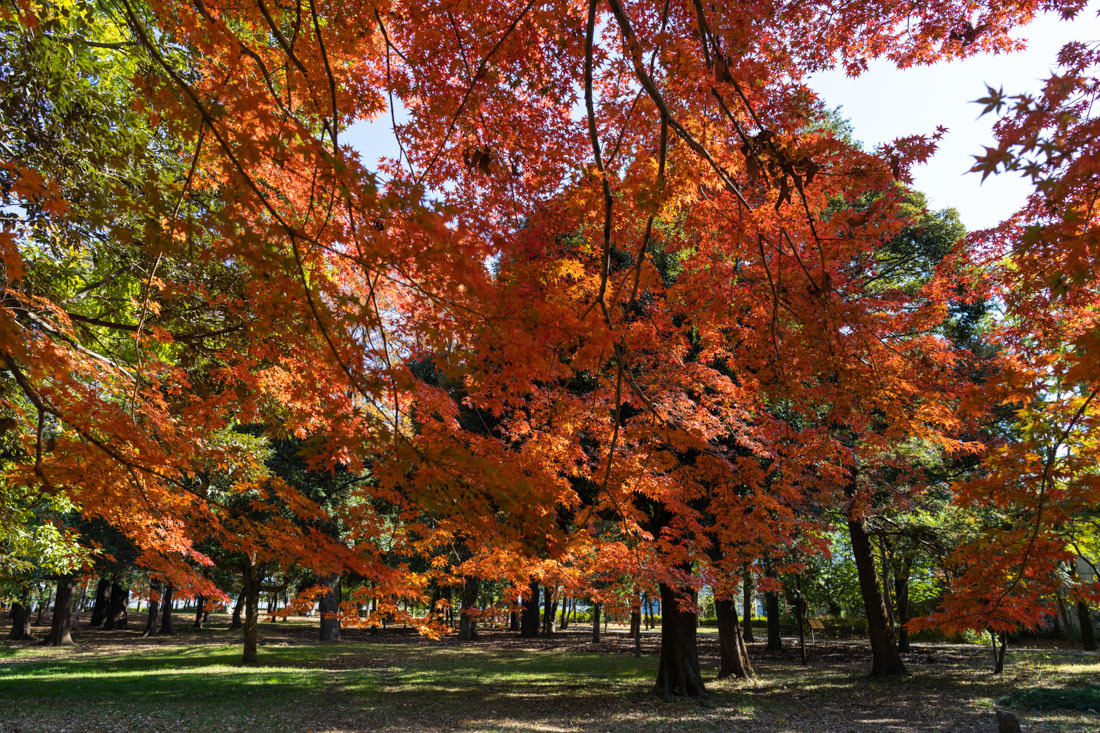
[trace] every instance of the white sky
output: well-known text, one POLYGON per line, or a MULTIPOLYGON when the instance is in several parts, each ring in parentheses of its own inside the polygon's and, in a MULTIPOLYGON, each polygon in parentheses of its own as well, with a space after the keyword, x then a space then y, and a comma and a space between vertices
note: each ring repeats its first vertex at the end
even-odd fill
MULTIPOLYGON (((949 128, 935 155, 927 164, 914 168, 915 187, 927 194, 932 209, 955 207, 969 230, 993 226, 1019 208, 1030 191, 1030 184, 1015 176, 995 175, 980 184, 980 174, 967 173, 975 155, 981 153, 984 145, 994 145, 991 129, 996 116, 978 117, 982 107, 972 102, 986 95, 986 85, 1003 88, 1007 95, 1038 91, 1054 67, 1058 50, 1069 40, 1100 41, 1100 0, 1095 0, 1073 21, 1063 21, 1055 14, 1047 14, 1015 34, 1028 42, 1027 50, 1007 55, 984 55, 957 62, 898 71, 890 62, 873 62, 868 71, 856 78, 847 78, 842 70, 814 75, 810 84, 830 107, 841 106, 841 114, 851 120, 855 136, 869 147, 911 134, 931 134, 939 124, 949 128)), ((398 152, 388 113, 373 120, 356 123, 345 132, 345 140, 359 151, 366 165, 373 167, 381 157, 396 157, 398 152)))
POLYGON ((931 208, 955 207, 969 230, 993 226, 1019 208, 1030 191, 1030 184, 1013 175, 993 175, 980 184, 981 175, 967 172, 984 145, 993 146, 992 125, 996 118, 993 114, 978 119, 982 106, 971 102, 986 95, 986 86, 1003 87, 1006 94, 1037 92, 1055 65, 1058 50, 1069 40, 1100 41, 1100 19, 1096 16, 1100 2, 1095 0, 1073 21, 1063 21, 1055 14, 1048 14, 1018 32, 1015 37, 1028 40, 1027 50, 1007 55, 981 55, 967 60, 899 71, 888 62, 872 63, 869 70, 857 78, 847 78, 842 70, 815 75, 810 84, 829 106, 841 106, 841 114, 851 120, 855 137, 870 147, 910 134, 931 134, 939 124, 949 128, 934 157, 927 164, 914 168, 915 187, 928 195, 931 208))

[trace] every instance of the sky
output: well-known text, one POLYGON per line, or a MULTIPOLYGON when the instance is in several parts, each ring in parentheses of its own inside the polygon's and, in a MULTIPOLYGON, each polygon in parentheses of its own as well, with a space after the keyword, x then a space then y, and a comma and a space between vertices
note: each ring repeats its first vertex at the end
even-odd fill
MULTIPOLYGON (((842 70, 816 74, 809 83, 830 107, 840 107, 841 114, 850 120, 856 138, 870 147, 911 134, 932 134, 939 124, 949 128, 932 160, 913 169, 915 188, 927 194, 932 209, 954 207, 969 230, 994 226, 1021 206, 1030 191, 1030 184, 1011 174, 994 175, 981 182, 980 174, 967 173, 976 154, 995 143, 992 132, 995 115, 978 116, 982 107, 973 101, 987 95, 986 84, 1010 94, 1038 92, 1056 64, 1057 51, 1069 40, 1100 41, 1100 0, 1092 0, 1086 10, 1070 21, 1064 21, 1056 14, 1044 15, 1014 35, 1029 42, 1026 50, 1010 54, 977 56, 966 60, 898 71, 890 62, 877 62, 857 78, 848 78, 842 70)), ((347 130, 344 138, 361 153, 364 163, 371 167, 382 157, 396 157, 398 152, 388 113, 374 120, 358 122, 347 130)))
POLYGON ((1026 50, 1010 54, 977 56, 966 60, 898 71, 890 62, 872 63, 869 70, 856 78, 847 78, 842 70, 817 74, 809 83, 830 107, 841 106, 841 114, 851 121, 855 136, 869 147, 911 134, 932 134, 938 124, 949 128, 932 160, 913 169, 915 188, 928 195, 930 208, 955 207, 969 230, 991 227, 1018 209, 1032 189, 1029 183, 1009 173, 990 177, 982 184, 980 174, 968 173, 974 156, 995 143, 992 132, 995 115, 978 116, 983 106, 972 101, 987 95, 986 84, 1010 94, 1037 92, 1056 64, 1057 51, 1069 40, 1100 41, 1099 1, 1095 0, 1073 21, 1063 21, 1055 14, 1044 15, 1014 35, 1029 42, 1026 50))

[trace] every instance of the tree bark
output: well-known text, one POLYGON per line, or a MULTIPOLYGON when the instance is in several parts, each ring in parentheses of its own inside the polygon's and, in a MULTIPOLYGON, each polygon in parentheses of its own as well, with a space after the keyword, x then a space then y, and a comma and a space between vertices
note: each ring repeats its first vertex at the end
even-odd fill
POLYGON ((1010 712, 997 710, 995 713, 997 725, 997 733, 1021 733, 1021 727, 1017 715, 1010 712))
POLYGON ((595 601, 592 606, 592 643, 600 643, 600 628, 601 604, 595 601))
POLYGON ((889 676, 906 674, 906 670, 899 654, 893 632, 889 623, 881 594, 873 557, 871 544, 863 519, 853 519, 850 515, 848 522, 850 537, 868 624, 868 631, 872 654, 872 676, 889 676))
POLYGON ((1097 650, 1097 644, 1095 631, 1089 606, 1085 601, 1081 600, 1076 603, 1076 609, 1078 616, 1082 642, 1084 650, 1097 650))
POLYGON ((127 607, 129 596, 129 589, 122 587, 119 583, 112 581, 109 601, 106 618, 103 625, 104 630, 124 629, 128 622, 128 614, 127 607))
POLYGON ((752 626, 753 585, 751 572, 746 564, 743 579, 743 615, 744 619, 742 632, 744 642, 753 642, 754 638, 752 626))
POLYGON ((337 574, 315 579, 315 580, 329 589, 319 598, 319 637, 321 641, 330 642, 340 641, 342 635, 341 622, 338 616, 339 612, 341 591, 341 576, 337 574))
POLYGON ((244 600, 243 645, 243 652, 242 665, 258 665, 258 620, 259 610, 260 580, 257 566, 251 562, 246 562, 243 574, 242 595, 244 600))
POLYGON ((102 626, 106 618, 109 601, 109 593, 111 585, 109 580, 101 577, 97 584, 92 614, 90 621, 90 626, 102 626))
POLYGON ((909 620, 909 582, 911 571, 911 560, 904 560, 893 567, 898 630, 897 635, 898 652, 905 653, 910 651, 909 633, 906 625, 909 620))
POLYGON ((511 611, 509 617, 509 631, 514 632, 520 631, 520 614, 515 611, 511 611))
POLYGON ((993 647, 994 657, 994 667, 993 674, 998 675, 1003 672, 1004 661, 1007 644, 1007 632, 995 633, 991 628, 990 633, 993 647), (998 640, 1000 643, 998 648, 998 640))
POLYGON ((196 607, 194 620, 192 626, 193 629, 202 630, 205 618, 205 610, 206 600, 205 596, 199 595, 196 600, 196 607))
POLYGON ((173 614, 172 616, 173 608, 174 586, 168 583, 161 603, 161 618, 160 633, 166 635, 174 635, 173 614))
POLYGON ((695 612, 681 608, 674 588, 662 583, 660 587, 662 606, 661 652, 656 686, 656 690, 665 697, 680 696, 701 698, 707 696, 700 669, 697 648, 695 612))
POLYGON ((29 594, 25 594, 21 601, 13 603, 11 610, 12 620, 12 627, 8 639, 15 641, 28 641, 34 639, 31 622, 31 614, 29 606, 29 594))
POLYGON ((57 581, 57 591, 55 607, 52 615, 50 632, 44 643, 47 646, 62 646, 74 644, 71 635, 72 605, 75 585, 75 579, 71 576, 64 576, 57 581))
POLYGON ((720 662, 719 679, 734 676, 740 678, 749 678, 753 676, 753 672, 748 657, 738 620, 736 609, 733 601, 728 599, 716 599, 715 606, 718 629, 720 656, 720 662))
POLYGON ((161 582, 156 579, 150 579, 150 598, 145 628, 142 634, 143 639, 157 635, 159 628, 158 623, 158 618, 159 602, 157 597, 161 588, 161 582))
POLYGON ((524 638, 533 638, 538 636, 539 628, 539 585, 537 581, 531 580, 523 599, 523 610, 521 616, 520 636, 524 638))
POLYGON ((541 632, 543 636, 550 636, 553 632, 554 611, 553 598, 553 593, 550 586, 544 586, 543 591, 543 605, 542 628, 541 632))
POLYGON ((575 599, 572 600, 567 597, 561 602, 561 610, 559 626, 561 630, 565 631, 568 627, 568 615, 570 602, 575 603, 575 599))
POLYGON ((473 613, 477 605, 478 594, 480 589, 480 578, 466 576, 461 596, 460 626, 458 637, 460 641, 473 641, 478 639, 477 621, 473 613))
POLYGON ((804 666, 808 664, 806 651, 805 638, 805 624, 807 612, 807 604, 800 594, 796 599, 794 603, 797 620, 797 626, 799 641, 800 663, 804 666))
POLYGON ((231 618, 230 630, 237 630, 242 628, 242 614, 244 599, 244 594, 242 589, 234 606, 231 618))
POLYGON ((779 598, 777 593, 773 592, 765 592, 765 609, 767 621, 767 642, 766 649, 769 651, 777 651, 782 649, 782 644, 780 624, 779 598))

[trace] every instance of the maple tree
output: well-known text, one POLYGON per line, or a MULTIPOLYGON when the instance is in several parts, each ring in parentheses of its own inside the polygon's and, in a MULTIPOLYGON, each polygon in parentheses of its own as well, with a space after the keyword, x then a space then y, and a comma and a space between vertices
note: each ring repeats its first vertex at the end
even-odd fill
MULTIPOLYGON (((694 647, 694 591, 715 587, 726 622, 744 567, 798 570, 794 557, 823 551, 824 508, 841 507, 855 547, 878 673, 900 673, 866 531, 876 472, 898 464, 897 445, 922 444, 947 453, 971 450, 967 352, 944 332, 961 279, 983 244, 1044 242, 1057 257, 1019 252, 1002 291, 1018 299, 1004 337, 1018 346, 991 388, 1044 399, 1027 437, 989 458, 990 472, 961 489, 964 500, 1027 504, 1025 475, 1041 482, 1031 524, 1000 540, 1003 567, 1021 570, 996 605, 1007 623, 1029 622, 1049 589, 1019 556, 1063 563, 1072 542, 1061 519, 1095 504, 1095 350, 1094 214, 1081 191, 1089 179, 1091 51, 1071 48, 1043 106, 1021 105, 989 167, 1049 149, 1056 154, 1029 164, 1045 184, 1023 219, 965 245, 971 249, 916 281, 892 271, 891 249, 922 216, 907 191, 908 168, 932 154, 935 134, 863 151, 838 129, 805 82, 809 73, 841 64, 854 74, 880 56, 902 67, 1015 47, 1008 32, 1045 9, 1079 10, 1074 2, 806 3, 473 2, 139 2, 47 4, 24 0, 3 7, 4 42, 24 44, 24 74, 61 43, 80 49, 79 72, 44 66, 77 87, 61 92, 102 113, 71 145, 82 165, 41 143, 60 123, 44 110, 3 164, 5 203, 19 208, 0 238, 5 280, 0 325, 5 391, 1 404, 22 451, 8 479, 117 527, 140 550, 136 562, 163 582, 210 599, 225 596, 201 571, 219 552, 240 566, 246 600, 246 662, 256 662, 257 597, 271 568, 298 563, 329 579, 350 571, 367 580, 383 614, 399 613, 398 600, 430 601, 430 587, 462 587, 473 607, 481 578, 502 581, 537 607, 539 582, 605 603, 655 587, 665 607, 658 687, 666 694, 706 694, 694 647), (261 424, 274 439, 311 437, 308 470, 370 476, 334 506, 264 467, 264 445, 240 439, 244 424, 261 424), (344 139, 348 125, 402 105, 409 121, 393 126, 402 154, 370 171, 344 139), (92 167, 109 180, 71 174, 92 167), (107 129, 130 133, 108 145, 107 129)), ((977 597, 964 582, 952 618, 970 616, 977 597)), ((360 623, 354 602, 339 611, 342 623, 360 623)), ((977 574, 985 556, 960 553, 977 574)), ((732 666, 749 667, 734 644, 732 666)), ((436 614, 418 621, 435 634, 436 614)))

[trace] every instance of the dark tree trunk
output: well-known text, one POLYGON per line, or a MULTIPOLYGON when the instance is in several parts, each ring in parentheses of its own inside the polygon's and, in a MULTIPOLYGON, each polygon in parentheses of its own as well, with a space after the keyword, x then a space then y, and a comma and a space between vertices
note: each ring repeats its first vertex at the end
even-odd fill
POLYGON ((753 674, 739 625, 736 609, 733 601, 726 599, 716 599, 715 606, 717 619, 721 667, 718 675, 719 679, 731 676, 742 678, 751 678, 753 674))
POLYGON ((87 590, 87 581, 85 580, 80 583, 80 594, 73 607, 74 612, 78 611, 83 612, 84 608, 87 590))
POLYGON ((509 618, 509 631, 514 632, 520 631, 520 614, 515 611, 511 611, 509 618))
POLYGON ((12 628, 8 638, 14 641, 28 641, 34 639, 32 631, 30 609, 28 605, 29 602, 27 593, 20 602, 14 602, 11 608, 12 622, 12 628))
POLYGON ((239 595, 234 607, 231 618, 230 630, 237 630, 242 628, 242 613, 244 601, 244 595, 243 590, 239 595))
POLYGON ((767 621, 767 642, 766 649, 769 651, 777 651, 782 649, 782 644, 780 624, 779 598, 777 593, 773 592, 765 592, 765 609, 767 621))
POLYGON ((1097 650, 1097 645, 1095 631, 1092 620, 1089 605, 1083 600, 1077 602, 1076 606, 1081 632, 1082 643, 1085 650, 1097 650))
POLYGON ((997 710, 995 713, 997 725, 997 733, 1021 733, 1022 729, 1016 714, 1010 712, 997 710))
POLYGON ((798 597, 795 601, 794 605, 797 618, 797 626, 799 641, 800 662, 803 666, 808 665, 805 642, 805 623, 807 612, 807 605, 804 599, 798 597))
POLYGON ((595 601, 592 606, 592 643, 600 643, 601 604, 595 601))
POLYGON ((905 653, 910 651, 909 633, 906 625, 909 620, 909 578, 911 571, 911 561, 904 561, 893 566, 895 591, 895 599, 897 610, 898 636, 897 642, 898 652, 905 653))
POLYGON ((466 576, 460 600, 461 601, 460 624, 458 637, 460 641, 472 641, 478 639, 477 620, 473 613, 477 606, 478 595, 480 588, 480 578, 466 576))
POLYGON ((198 630, 202 630, 205 618, 205 611, 206 599, 204 595, 199 595, 196 600, 196 605, 194 621, 193 620, 192 628, 198 630))
POLYGON ((105 578, 100 578, 97 585, 94 601, 93 609, 90 621, 90 626, 100 626, 104 623, 107 613, 111 584, 109 580, 105 578))
POLYGON ((538 636, 539 628, 539 585, 537 581, 531 580, 523 599, 523 610, 521 618, 520 636, 524 638, 533 638, 538 636))
POLYGON ((542 629, 542 635, 549 636, 553 634, 553 622, 555 617, 553 601, 553 594, 550 586, 543 587, 543 606, 542 629))
POLYGON ((891 598, 890 585, 890 576, 892 568, 888 555, 888 550, 886 542, 882 537, 879 537, 879 544, 880 566, 882 569, 882 590, 884 605, 886 612, 887 620, 892 630, 896 629, 896 622, 893 610, 893 602, 891 598))
POLYGON ((75 586, 75 579, 69 575, 59 579, 57 585, 57 591, 55 607, 52 616, 50 633, 43 644, 49 646, 62 646, 74 644, 71 635, 72 605, 75 586))
POLYGON ((752 623, 753 585, 751 572, 746 564, 743 579, 743 615, 744 619, 742 632, 744 642, 754 642, 752 623))
POLYGON ((993 674, 998 675, 1003 672, 1004 661, 1007 644, 1007 632, 995 633, 991 628, 990 633, 992 642, 994 657, 994 667, 993 674))
POLYGON ((631 609, 628 637, 633 639, 640 637, 641 629, 641 614, 640 607, 636 607, 631 609))
POLYGON ((166 635, 174 635, 173 616, 173 607, 174 587, 168 583, 161 604, 161 618, 160 633, 166 635))
POLYGON ((108 630, 122 629, 126 627, 128 622, 128 613, 127 608, 129 596, 129 589, 122 587, 118 582, 112 582, 106 618, 103 625, 103 629, 108 630))
POLYGON ((243 649, 242 664, 247 665, 258 665, 258 626, 260 583, 259 571, 255 564, 249 562, 244 566, 242 595, 244 600, 243 649))
POLYGON ((329 588, 319 599, 319 637, 321 641, 334 642, 341 640, 341 622, 338 616, 341 594, 341 575, 332 575, 321 578, 316 578, 316 582, 329 588))
POLYGON ((159 595, 161 587, 161 581, 154 579, 150 579, 150 598, 146 624, 142 635, 143 639, 157 635, 159 627, 158 624, 159 595))
POLYGON ((869 638, 872 652, 872 676, 906 675, 906 670, 899 654, 879 588, 870 539, 862 519, 857 520, 849 518, 848 523, 854 559, 857 569, 868 625, 869 638))
POLYGON ((575 599, 565 598, 561 604, 561 610, 559 626, 561 630, 566 630, 568 627, 568 616, 570 604, 571 602, 575 604, 575 599))
POLYGON ((695 613, 681 609, 674 589, 666 584, 660 584, 662 607, 661 651, 656 690, 665 697, 682 696, 701 698, 707 696, 700 669, 697 649, 695 613))

